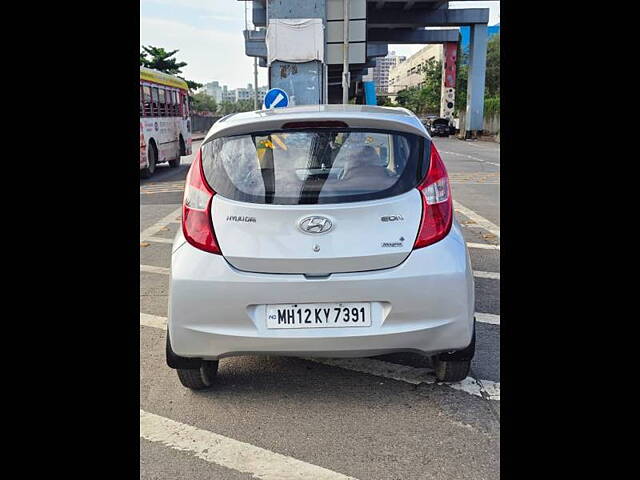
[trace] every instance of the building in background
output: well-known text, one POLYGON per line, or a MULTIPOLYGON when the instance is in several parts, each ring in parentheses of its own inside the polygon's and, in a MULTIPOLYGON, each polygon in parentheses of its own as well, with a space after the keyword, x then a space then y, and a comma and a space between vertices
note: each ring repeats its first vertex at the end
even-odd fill
POLYGON ((222 101, 222 94, 223 88, 220 86, 218 81, 212 81, 212 82, 205 84, 202 89, 203 92, 215 99, 216 102, 219 103, 222 101))
POLYGON ((431 59, 438 61, 442 61, 443 48, 441 44, 428 44, 410 57, 394 66, 389 71, 389 93, 393 96, 403 89, 414 87, 419 87, 424 81, 424 75, 421 71, 421 68, 424 63, 431 59))
MULTIPOLYGON (((252 84, 248 84, 246 88, 240 88, 231 90, 225 85, 220 85, 218 81, 212 81, 203 86, 200 91, 214 98, 217 103, 228 102, 234 103, 243 100, 248 100, 253 101, 255 92, 252 84)), ((268 86, 258 87, 258 101, 261 105, 268 90, 268 86)))
POLYGON ((254 96, 254 91, 253 86, 252 84, 248 84, 247 88, 239 88, 235 90, 236 96, 236 100, 234 101, 249 100, 253 100, 254 96))
MULTIPOLYGON (((438 61, 443 61, 443 49, 442 44, 430 44, 425 46, 413 55, 391 67, 389 71, 389 89, 392 99, 395 99, 395 94, 400 91, 408 88, 421 86, 424 81, 424 76, 420 71, 420 66, 432 58, 438 61)), ((459 27, 461 48, 463 52, 468 52, 470 40, 470 28, 467 26, 459 27)), ((500 33, 500 24, 488 27, 488 36, 490 37, 500 33)))
POLYGON ((269 89, 268 86, 258 87, 258 101, 260 105, 262 104, 265 96, 269 89))
POLYGON ((235 102, 235 90, 229 90, 227 86, 225 84, 223 87, 221 102, 235 102))
POLYGON ((368 70, 368 74, 363 77, 363 81, 373 81, 376 87, 376 93, 379 95, 387 95, 389 92, 389 81, 390 69, 396 66, 407 59, 403 56, 397 56, 393 50, 390 54, 384 57, 375 58, 376 66, 368 70))

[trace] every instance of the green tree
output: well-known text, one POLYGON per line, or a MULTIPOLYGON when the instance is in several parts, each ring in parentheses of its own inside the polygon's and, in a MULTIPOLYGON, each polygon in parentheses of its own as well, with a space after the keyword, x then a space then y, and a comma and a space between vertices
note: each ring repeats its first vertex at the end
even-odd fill
POLYGON ((200 92, 195 94, 191 97, 191 105, 193 110, 197 111, 201 111, 216 112, 218 107, 216 102, 214 98, 208 95, 204 92, 200 92))
POLYGON ((394 103, 389 96, 381 96, 377 98, 377 102, 379 106, 385 106, 394 107, 398 105, 394 103))
POLYGON ((233 113, 235 113, 235 108, 234 103, 228 101, 224 101, 219 104, 218 105, 217 109, 217 113, 221 115, 227 115, 233 113))
POLYGON ((236 112, 242 112, 253 111, 254 109, 254 104, 253 100, 241 100, 237 102, 236 103, 236 112))
POLYGON ((190 91, 194 91, 202 87, 202 84, 184 78, 180 75, 183 67, 187 66, 187 62, 178 62, 173 56, 180 50, 166 51, 164 48, 151 46, 142 46, 143 51, 140 54, 140 65, 149 68, 165 73, 177 76, 186 82, 190 91))
POLYGON ((176 58, 171 58, 180 50, 166 51, 164 48, 151 46, 142 46, 143 52, 141 52, 141 64, 142 66, 143 56, 149 55, 150 59, 146 59, 146 64, 143 66, 169 74, 174 75, 182 73, 181 69, 188 64, 185 62, 178 62, 176 58))
POLYGON ((411 87, 400 91, 397 93, 396 100, 397 104, 403 107, 413 111, 420 114, 420 110, 419 87, 411 87))
POLYGON ((422 72, 424 75, 424 82, 420 92, 420 98, 422 106, 420 113, 427 113, 438 114, 440 110, 442 77, 442 62, 432 58, 422 64, 422 72))
POLYGON ((195 91, 199 89, 204 85, 202 84, 191 80, 187 80, 181 76, 177 76, 186 82, 190 91, 195 91))
POLYGON ((434 59, 430 59, 421 65, 419 70, 423 75, 424 79, 422 85, 418 87, 410 87, 397 93, 396 101, 399 105, 409 109, 418 114, 428 113, 437 114, 440 109, 441 88, 442 66, 442 62, 434 59))
POLYGON ((485 88, 485 97, 499 97, 500 93, 500 34, 498 33, 490 38, 488 42, 487 53, 486 75, 485 88))

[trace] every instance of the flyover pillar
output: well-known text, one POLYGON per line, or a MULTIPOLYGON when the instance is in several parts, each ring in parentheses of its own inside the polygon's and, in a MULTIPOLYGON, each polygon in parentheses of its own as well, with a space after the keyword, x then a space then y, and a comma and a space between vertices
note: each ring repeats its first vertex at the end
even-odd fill
POLYGON ((443 45, 443 57, 441 91, 441 102, 440 117, 445 118, 451 121, 453 116, 455 105, 456 72, 457 50, 457 42, 445 42, 443 45))
POLYGON ((487 24, 472 24, 470 30, 469 67, 467 89, 467 102, 465 118, 465 138, 471 138, 475 137, 482 132, 483 128, 484 112, 484 97, 487 47, 487 24))
MULTIPOLYGON (((275 60, 269 66, 269 87, 282 89, 288 93, 290 100, 290 105, 318 104, 324 102, 324 82, 325 70, 323 62, 315 60, 298 63, 275 60)), ((273 28, 272 21, 278 19, 320 19, 326 28, 326 7, 325 0, 317 0, 306 2, 287 0, 266 0, 266 22, 268 28, 273 28)), ((320 48, 324 49, 324 44, 320 48)))

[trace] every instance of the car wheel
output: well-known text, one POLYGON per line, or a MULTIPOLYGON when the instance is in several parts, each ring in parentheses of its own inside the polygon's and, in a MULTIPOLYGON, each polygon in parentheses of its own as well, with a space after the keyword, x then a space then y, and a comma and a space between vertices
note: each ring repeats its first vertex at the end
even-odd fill
POLYGON ((458 382, 464 380, 468 375, 470 370, 471 360, 440 360, 437 356, 434 360, 435 375, 438 381, 443 382, 458 382))
POLYGON ((219 362, 217 361, 209 361, 203 360, 200 367, 196 369, 177 369, 177 374, 182 385, 193 390, 201 390, 209 388, 214 384, 219 362))
POLYGON ((142 178, 147 179, 151 177, 155 171, 157 161, 157 157, 155 148, 153 144, 150 144, 148 154, 149 165, 141 170, 141 174, 142 178))
POLYGON ((458 382, 464 380, 469 374, 471 363, 475 353, 475 345, 476 341, 475 328, 475 317, 472 338, 470 344, 465 349, 449 353, 443 353, 433 357, 433 364, 437 380, 443 382, 458 382))

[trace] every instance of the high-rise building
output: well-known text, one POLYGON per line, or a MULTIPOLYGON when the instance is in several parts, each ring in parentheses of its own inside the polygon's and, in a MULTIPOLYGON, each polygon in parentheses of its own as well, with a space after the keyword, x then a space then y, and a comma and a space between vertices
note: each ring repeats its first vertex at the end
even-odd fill
POLYGON ((222 94, 223 88, 220 86, 218 81, 213 81, 208 83, 203 86, 202 91, 208 95, 214 98, 217 103, 220 103, 222 100, 222 94))
POLYGON ((363 81, 373 81, 376 87, 376 92, 380 94, 387 94, 389 91, 389 70, 407 59, 403 56, 397 56, 393 50, 392 52, 385 57, 379 57, 375 59, 376 63, 375 67, 369 69, 368 74, 363 79, 363 81))

